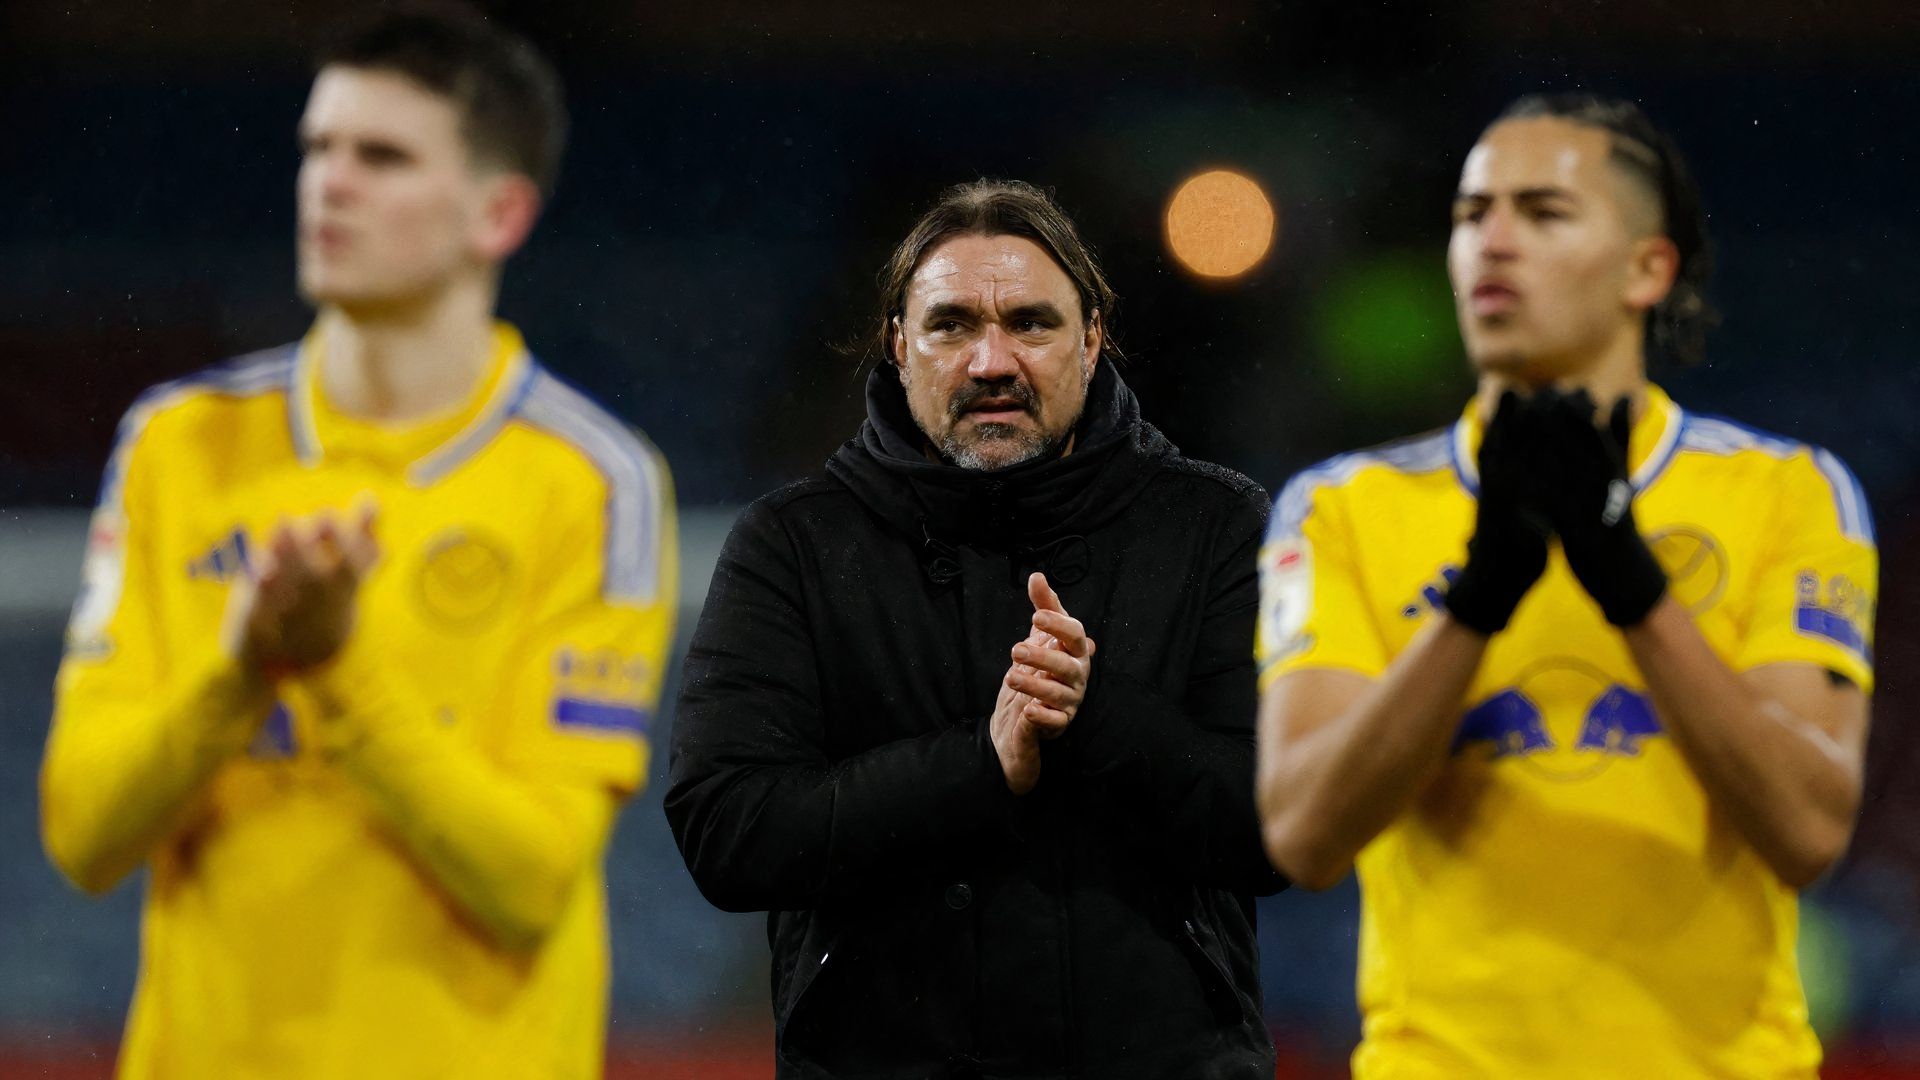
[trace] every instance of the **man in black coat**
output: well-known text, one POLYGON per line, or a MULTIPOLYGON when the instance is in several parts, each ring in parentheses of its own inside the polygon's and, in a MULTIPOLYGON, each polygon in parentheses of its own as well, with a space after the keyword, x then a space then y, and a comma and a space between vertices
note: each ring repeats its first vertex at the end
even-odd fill
POLYGON ((825 476, 789 485, 751 504, 726 541, 685 668, 665 811, 697 885, 721 909, 768 912, 780 1077, 1139 1077, 1272 1078, 1275 1058, 1261 1015, 1252 899, 1283 885, 1263 856, 1254 801, 1256 562, 1268 501, 1257 484, 1223 467, 1186 459, 1149 423, 1102 349, 1115 297, 1069 219, 1043 193, 1025 184, 983 181, 950 190, 906 237, 884 277, 881 343, 889 358, 868 379, 868 422, 828 463, 825 476))

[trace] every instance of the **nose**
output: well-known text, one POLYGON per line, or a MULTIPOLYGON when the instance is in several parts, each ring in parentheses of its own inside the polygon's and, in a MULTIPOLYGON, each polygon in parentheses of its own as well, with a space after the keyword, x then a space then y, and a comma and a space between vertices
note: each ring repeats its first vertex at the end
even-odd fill
POLYGON ((1480 223, 1479 234, 1480 256, 1490 261, 1508 261, 1518 256, 1517 240, 1518 232, 1516 215, 1503 204, 1497 203, 1488 208, 1480 223))
POLYGON ((355 183, 353 162, 346 155, 325 151, 311 151, 302 163, 300 171, 301 186, 322 205, 337 206, 349 200, 355 183))
POLYGON ((1020 366, 1016 351, 1018 344, 1015 339, 997 324, 989 323, 975 344, 967 369, 969 376, 977 381, 990 382, 1011 379, 1017 376, 1020 366))

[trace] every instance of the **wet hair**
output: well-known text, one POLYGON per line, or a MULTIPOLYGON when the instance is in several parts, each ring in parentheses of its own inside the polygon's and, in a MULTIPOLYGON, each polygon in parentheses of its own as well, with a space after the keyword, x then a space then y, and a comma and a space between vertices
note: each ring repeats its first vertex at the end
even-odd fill
POLYGON ((461 114, 463 135, 474 158, 530 177, 547 196, 552 192, 569 127, 560 80, 552 66, 526 39, 466 7, 451 2, 414 4, 378 10, 343 26, 316 54, 315 70, 336 66, 395 72, 454 102, 461 114))
POLYGON ((1094 311, 1102 318, 1102 356, 1112 359, 1123 357, 1114 339, 1114 321, 1118 298, 1108 282, 1094 251, 1080 236, 1073 222, 1048 192, 1024 181, 983 179, 948 188, 914 224, 883 267, 879 277, 878 356, 892 363, 900 359, 893 354, 892 329, 894 320, 903 316, 910 281, 926 255, 945 240, 962 235, 998 236, 1009 235, 1027 238, 1048 252, 1075 285, 1084 318, 1090 323, 1094 311))
POLYGON ((1656 196, 1660 213, 1659 230, 1674 243, 1680 259, 1671 292, 1646 314, 1649 345, 1656 353, 1684 366, 1704 359, 1706 333, 1720 318, 1704 294, 1714 261, 1699 189, 1676 144, 1634 102, 1587 93, 1529 94, 1510 104, 1488 128, 1513 119, 1552 117, 1605 131, 1610 138, 1612 163, 1656 196))

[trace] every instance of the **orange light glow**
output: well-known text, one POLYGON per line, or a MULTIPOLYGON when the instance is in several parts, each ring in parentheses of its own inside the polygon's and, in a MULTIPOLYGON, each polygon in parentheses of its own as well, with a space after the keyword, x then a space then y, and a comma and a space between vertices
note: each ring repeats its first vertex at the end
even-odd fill
POLYGON ((1230 170, 1212 170, 1196 175, 1180 185, 1168 203, 1164 220, 1167 243, 1177 260, 1196 275, 1214 279, 1238 278, 1259 264, 1271 248, 1276 229, 1276 215, 1268 196, 1254 180, 1230 170))

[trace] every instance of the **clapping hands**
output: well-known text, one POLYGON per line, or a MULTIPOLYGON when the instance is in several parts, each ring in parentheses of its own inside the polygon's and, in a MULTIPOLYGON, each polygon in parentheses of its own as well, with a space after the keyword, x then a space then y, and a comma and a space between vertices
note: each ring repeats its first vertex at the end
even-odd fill
POLYGON ((1028 595, 1034 609, 1029 636, 1011 649, 1011 664, 1002 682, 991 723, 992 739, 1010 788, 1017 794, 1025 794, 1037 783, 1040 765, 1039 741, 1055 738, 1067 731, 1086 695, 1096 644, 1086 633, 1083 623, 1069 615, 1042 573, 1035 573, 1028 578, 1028 595))

